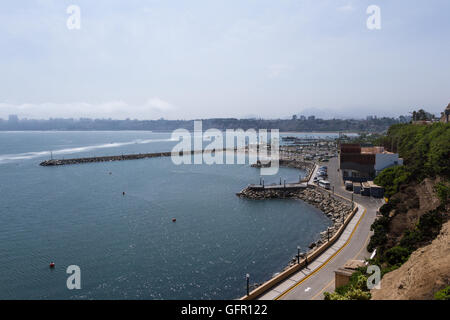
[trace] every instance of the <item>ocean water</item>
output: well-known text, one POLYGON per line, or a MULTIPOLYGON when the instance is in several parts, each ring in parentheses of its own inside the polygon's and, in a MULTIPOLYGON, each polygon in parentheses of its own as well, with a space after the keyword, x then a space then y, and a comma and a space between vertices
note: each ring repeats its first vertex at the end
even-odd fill
MULTIPOLYGON (((245 294, 246 286, 245 274, 250 273, 251 283, 261 283, 283 268, 296 253, 298 245, 305 249, 330 223, 329 219, 315 208, 298 200, 271 200, 257 201, 241 199, 234 195, 248 184, 260 182, 259 170, 246 165, 174 165, 170 158, 160 158, 54 167, 40 167, 39 162, 50 158, 50 151, 54 158, 61 158, 169 151, 177 142, 171 140, 169 133, 125 132, 0 132, 0 299, 235 299, 245 294), (68 276, 65 270, 71 264, 81 268, 81 290, 68 290, 66 284, 68 276), (57 265, 53 270, 48 267, 51 261, 57 265)), ((266 182, 296 181, 303 172, 290 168, 281 168, 277 175, 264 178, 266 182)))

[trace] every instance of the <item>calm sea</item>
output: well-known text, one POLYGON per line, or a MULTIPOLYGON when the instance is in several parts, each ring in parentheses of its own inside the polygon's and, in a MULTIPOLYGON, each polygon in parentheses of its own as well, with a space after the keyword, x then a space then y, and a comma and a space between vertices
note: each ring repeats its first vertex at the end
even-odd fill
MULTIPOLYGON (((260 182, 259 170, 248 165, 176 165, 168 158, 162 158, 54 167, 40 167, 39 162, 50 158, 50 150, 55 158, 61 158, 169 151, 175 144, 168 133, 126 132, 0 132, 0 299, 233 299, 245 294, 246 283, 245 274, 250 273, 252 283, 265 281, 282 269, 297 252, 297 245, 306 248, 331 222, 320 211, 300 201, 294 200, 251 201, 238 198, 235 194, 248 184, 260 182), (66 269, 71 264, 81 268, 81 290, 68 290, 66 269), (48 267, 51 261, 57 265, 53 270, 48 267)), ((266 182, 279 182, 280 177, 289 181, 297 181, 301 171, 282 167, 277 175, 264 178, 266 182)))

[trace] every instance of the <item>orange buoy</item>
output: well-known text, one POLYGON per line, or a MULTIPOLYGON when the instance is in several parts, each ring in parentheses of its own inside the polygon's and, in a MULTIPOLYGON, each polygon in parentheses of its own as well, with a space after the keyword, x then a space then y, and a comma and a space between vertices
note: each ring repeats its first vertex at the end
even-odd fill
POLYGON ((176 222, 176 219, 174 218, 173 217, 172 222, 176 222))
POLYGON ((50 268, 54 268, 55 267, 55 263, 53 262, 51 262, 49 266, 50 268))

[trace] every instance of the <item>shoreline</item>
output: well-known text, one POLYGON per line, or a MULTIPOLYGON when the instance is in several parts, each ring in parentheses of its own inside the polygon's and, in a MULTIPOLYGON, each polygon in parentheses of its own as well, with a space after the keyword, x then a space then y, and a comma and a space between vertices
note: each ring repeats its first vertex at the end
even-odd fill
MULTIPOLYGON (((284 166, 293 167, 307 172, 306 177, 301 180, 306 182, 304 188, 298 188, 293 184, 280 185, 277 189, 276 185, 260 186, 248 186, 236 194, 238 197, 250 200, 283 199, 289 199, 300 200, 318 209, 331 220, 332 225, 325 230, 319 233, 318 239, 314 241, 308 246, 309 250, 303 254, 306 256, 314 255, 317 250, 319 250, 340 232, 345 223, 354 210, 351 202, 333 194, 307 183, 310 180, 316 166, 314 163, 292 160, 280 159, 280 166, 284 166), (308 164, 308 167, 303 167, 299 164, 308 164)), ((297 258, 294 256, 283 269, 274 273, 271 278, 261 283, 255 284, 255 291, 261 286, 272 281, 280 275, 286 272, 297 264, 297 258)), ((258 163, 252 167, 259 167, 270 164, 264 164, 258 163)))
POLYGON ((303 190, 282 190, 266 189, 256 190, 250 187, 246 187, 236 196, 251 200, 280 199, 294 199, 301 200, 308 204, 313 206, 318 209, 332 221, 332 225, 327 230, 320 232, 320 238, 308 246, 312 250, 317 247, 326 242, 325 239, 330 238, 335 234, 343 224, 343 222, 352 210, 351 204, 343 203, 345 202, 334 197, 329 193, 323 192, 319 189, 314 187, 307 187, 303 190))
MULTIPOLYGON (((316 234, 315 240, 309 244, 304 254, 308 256, 312 255, 338 233, 340 229, 344 224, 346 218, 352 213, 352 206, 337 197, 308 184, 316 166, 313 162, 280 157, 279 162, 279 167, 286 167, 295 168, 306 172, 305 176, 299 179, 298 183, 286 183, 282 185, 273 184, 269 186, 251 185, 248 186, 236 194, 238 197, 253 200, 274 199, 272 198, 301 200, 309 205, 313 206, 319 210, 330 219, 332 225, 325 230, 316 234)), ((42 166, 55 166, 99 162, 119 161, 126 160, 160 157, 167 157, 173 155, 180 156, 184 153, 161 152, 156 153, 140 154, 133 154, 125 155, 67 159, 59 160, 53 159, 44 161, 39 164, 42 166)), ((272 274, 271 278, 260 284, 255 284, 255 288, 259 288, 262 285, 272 280, 282 273, 291 268, 296 264, 297 259, 295 256, 289 260, 284 268, 272 274)), ((208 151, 213 152, 242 151, 248 154, 248 150, 229 150, 225 148, 222 150, 192 150, 187 154, 201 153, 208 151)), ((251 164, 251 167, 259 168, 271 166, 270 162, 259 162, 251 164)))

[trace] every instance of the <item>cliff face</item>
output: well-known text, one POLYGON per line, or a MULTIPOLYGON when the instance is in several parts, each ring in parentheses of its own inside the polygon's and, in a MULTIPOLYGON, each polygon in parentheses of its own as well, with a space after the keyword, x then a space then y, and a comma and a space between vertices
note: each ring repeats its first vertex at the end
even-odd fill
POLYGON ((397 209, 392 211, 390 215, 392 219, 389 224, 389 231, 387 235, 388 240, 386 246, 389 248, 398 244, 405 231, 413 228, 416 224, 421 216, 427 212, 435 209, 440 205, 440 201, 433 188, 442 179, 438 178, 432 179, 427 178, 419 184, 407 185, 401 188, 400 192, 394 195, 390 200, 397 200, 401 203, 397 204, 397 209), (401 210, 405 212, 397 212, 401 210))
POLYGON ((450 271, 449 219, 450 205, 450 128, 448 124, 437 123, 428 125, 396 125, 390 127, 386 136, 381 139, 383 146, 396 146, 395 150, 404 158, 404 165, 384 170, 377 176, 376 182, 385 187, 390 201, 379 209, 381 216, 371 225, 374 233, 369 244, 370 250, 376 248, 377 254, 374 260, 386 273, 381 282, 382 289, 371 291, 373 299, 433 299, 435 292, 449 285, 450 271))
POLYGON ((436 186, 444 180, 441 176, 432 179, 428 178, 419 183, 415 183, 402 186, 399 192, 394 195, 390 200, 397 200, 395 208, 388 213, 390 218, 386 232, 386 240, 382 247, 384 251, 397 246, 405 246, 404 240, 406 231, 417 230, 419 221, 431 211, 438 210, 442 213, 443 224, 440 230, 435 227, 430 229, 422 228, 422 234, 415 243, 416 250, 412 251, 407 261, 402 264, 399 268, 384 275, 381 281, 381 289, 375 289, 371 291, 372 299, 379 300, 385 299, 394 300, 414 300, 433 299, 436 292, 450 285, 450 223, 449 218, 450 204, 443 206, 435 190, 436 186))
POLYGON ((437 238, 433 240, 431 244, 425 246, 413 252, 409 259, 398 269, 388 273, 381 279, 381 290, 372 289, 371 293, 374 300, 388 299, 395 300, 414 300, 433 299, 434 293, 450 284, 450 221, 443 224, 441 231, 437 238))

